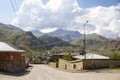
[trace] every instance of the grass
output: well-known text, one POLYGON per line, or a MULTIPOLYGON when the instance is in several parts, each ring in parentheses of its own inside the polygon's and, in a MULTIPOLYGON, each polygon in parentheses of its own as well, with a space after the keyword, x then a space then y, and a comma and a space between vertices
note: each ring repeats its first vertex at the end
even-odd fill
POLYGON ((120 66, 119 68, 115 68, 115 70, 120 70, 120 66))

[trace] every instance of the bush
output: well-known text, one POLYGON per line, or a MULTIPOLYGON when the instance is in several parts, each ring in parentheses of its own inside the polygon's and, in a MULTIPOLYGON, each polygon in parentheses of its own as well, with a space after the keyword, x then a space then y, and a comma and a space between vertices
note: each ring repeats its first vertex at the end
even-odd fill
POLYGON ((70 61, 75 60, 71 55, 64 55, 62 58, 62 59, 70 61))
POLYGON ((110 59, 120 59, 120 54, 115 52, 116 53, 114 53, 110 55, 110 59))
POLYGON ((51 62, 58 62, 59 58, 60 57, 54 56, 51 57, 46 61, 51 62))

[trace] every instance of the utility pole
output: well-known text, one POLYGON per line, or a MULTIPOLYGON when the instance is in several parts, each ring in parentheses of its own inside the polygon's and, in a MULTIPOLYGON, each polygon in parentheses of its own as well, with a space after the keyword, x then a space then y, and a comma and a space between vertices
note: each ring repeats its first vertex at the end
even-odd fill
POLYGON ((84 59, 86 59, 86 25, 88 22, 87 20, 84 24, 84 33, 83 46, 83 50, 81 55, 84 55, 84 59))

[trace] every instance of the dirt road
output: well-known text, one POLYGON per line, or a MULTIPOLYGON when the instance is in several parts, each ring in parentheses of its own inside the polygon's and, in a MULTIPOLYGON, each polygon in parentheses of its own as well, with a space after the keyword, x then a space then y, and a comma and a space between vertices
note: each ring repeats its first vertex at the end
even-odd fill
POLYGON ((33 67, 32 71, 28 74, 23 76, 24 75, 20 76, 15 76, 0 74, 0 80, 120 80, 120 72, 116 73, 112 73, 100 72, 101 73, 93 72, 89 72, 75 73, 71 73, 62 71, 55 69, 52 68, 46 65, 33 65, 33 67))

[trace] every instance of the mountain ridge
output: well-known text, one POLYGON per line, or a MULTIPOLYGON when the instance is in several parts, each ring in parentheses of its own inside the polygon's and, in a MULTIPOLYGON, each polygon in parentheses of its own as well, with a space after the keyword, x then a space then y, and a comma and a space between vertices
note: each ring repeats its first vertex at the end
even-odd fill
MULTIPOLYGON (((68 46, 72 44, 68 43, 71 41, 66 41, 59 38, 55 36, 52 36, 48 34, 42 34, 42 35, 38 37, 34 36, 35 35, 31 32, 30 31, 26 32, 16 27, 11 25, 7 25, 0 23, 0 41, 1 41, 5 42, 10 43, 22 49, 24 49, 32 53, 34 53, 34 51, 39 52, 41 48, 42 49, 50 49, 55 46, 68 46), (61 43, 53 44, 57 42, 59 42, 61 43), (46 45, 48 45, 48 46, 44 46, 46 45), (52 44, 50 45, 47 44, 52 44)), ((102 36, 95 33, 93 34, 86 35, 86 39, 87 49, 92 51, 93 50, 109 53, 110 52, 120 51, 120 38, 107 38, 102 36)), ((75 35, 75 37, 71 43, 73 44, 71 45, 76 45, 83 46, 83 38, 82 33, 81 35, 77 35, 77 38, 75 35)), ((63 33, 59 31, 58 34, 63 33)), ((70 32, 69 30, 68 32, 70 32)))
MULTIPOLYGON (((24 49, 29 52, 34 53, 34 52, 38 52, 42 49, 46 49, 45 48, 49 49, 53 47, 52 45, 52 47, 40 46, 42 45, 46 45, 46 44, 42 42, 46 41, 43 39, 43 41, 39 39, 35 36, 30 31, 26 32, 14 26, 12 28, 12 24, 9 28, 8 26, 10 25, 0 24, 0 41, 6 42, 14 45, 20 48, 20 49, 24 49)), ((53 38, 49 36, 49 38, 50 38, 54 41, 52 42, 56 42, 55 39, 57 38, 53 38)), ((62 41, 64 40, 58 39, 56 40, 58 41, 62 41)), ((64 46, 64 44, 60 45, 57 46, 64 46)), ((66 42, 63 43, 67 43, 69 45, 71 45, 66 42)), ((55 47, 57 45, 54 44, 55 47)), ((51 45, 51 42, 50 43, 51 45)))
MULTIPOLYGON (((108 52, 112 53, 110 52, 120 51, 120 39, 116 39, 118 40, 111 38, 112 39, 104 37, 95 33, 87 35, 86 36, 86 46, 87 50, 96 51, 109 53, 108 52)), ((84 40, 82 36, 81 38, 79 38, 73 41, 72 44, 76 45, 80 45, 83 46, 83 40, 84 40)))

